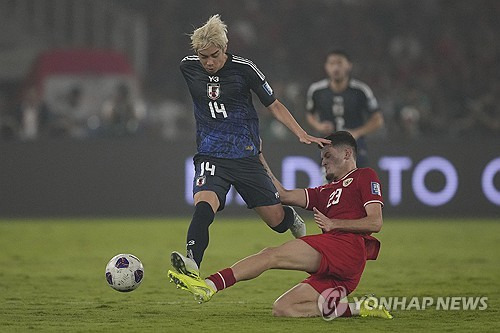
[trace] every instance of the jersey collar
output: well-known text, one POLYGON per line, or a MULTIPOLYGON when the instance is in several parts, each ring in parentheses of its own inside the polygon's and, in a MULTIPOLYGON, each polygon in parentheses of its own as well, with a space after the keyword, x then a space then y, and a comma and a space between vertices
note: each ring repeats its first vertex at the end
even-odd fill
POLYGON ((344 180, 345 179, 359 168, 354 168, 345 175, 340 179, 336 181, 331 182, 331 184, 336 184, 344 180))

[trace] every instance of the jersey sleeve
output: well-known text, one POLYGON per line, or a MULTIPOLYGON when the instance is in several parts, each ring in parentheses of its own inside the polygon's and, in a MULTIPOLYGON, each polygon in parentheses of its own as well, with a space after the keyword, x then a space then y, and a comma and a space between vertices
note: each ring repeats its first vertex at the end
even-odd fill
POLYGON ((360 176, 358 186, 361 196, 363 207, 371 203, 379 203, 383 206, 384 205, 382 195, 381 187, 379 179, 374 170, 370 168, 366 168, 360 176))
POLYGON ((373 93, 373 92, 369 86, 363 83, 363 87, 362 91, 364 92, 366 98, 367 108, 367 109, 369 113, 373 113, 379 110, 379 105, 377 100, 373 93))
POLYGON ((183 76, 185 75, 185 70, 186 64, 184 59, 182 59, 182 60, 179 64, 179 69, 183 76))
POLYGON ((199 60, 198 56, 194 55, 188 55, 190 56, 185 56, 181 61, 179 65, 179 68, 181 72, 184 77, 187 75, 189 68, 193 68, 195 66, 192 64, 197 64, 199 60))
POLYGON ((274 95, 273 89, 267 81, 265 76, 257 67, 254 63, 246 59, 247 63, 247 76, 251 90, 256 94, 263 105, 267 107, 273 103, 277 99, 274 95))
POLYGON ((321 80, 313 83, 309 86, 306 97, 306 111, 309 113, 313 114, 317 112, 317 107, 316 102, 318 94, 318 92, 328 88, 328 87, 330 83, 329 79, 323 79, 321 80))
POLYGON ((304 189, 306 196, 306 203, 305 208, 306 210, 310 210, 312 211, 314 207, 319 207, 319 197, 320 187, 315 187, 317 188, 308 188, 304 189))
POLYGON ((308 90, 307 92, 306 99, 306 111, 309 113, 313 114, 315 113, 315 109, 314 92, 315 92, 314 85, 311 85, 308 90))

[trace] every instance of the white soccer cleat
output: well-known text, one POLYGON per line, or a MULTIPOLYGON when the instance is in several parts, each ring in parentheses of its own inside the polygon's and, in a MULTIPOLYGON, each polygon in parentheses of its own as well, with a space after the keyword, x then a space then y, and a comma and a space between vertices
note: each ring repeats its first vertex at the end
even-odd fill
POLYGON ((175 270, 180 273, 191 277, 196 279, 200 277, 198 265, 196 263, 193 259, 186 257, 174 250, 171 255, 171 263, 175 270))
POLYGON ((303 220, 298 214, 291 206, 290 208, 292 209, 294 216, 294 221, 292 225, 290 226, 290 230, 294 237, 298 238, 302 237, 306 235, 306 226, 303 220))

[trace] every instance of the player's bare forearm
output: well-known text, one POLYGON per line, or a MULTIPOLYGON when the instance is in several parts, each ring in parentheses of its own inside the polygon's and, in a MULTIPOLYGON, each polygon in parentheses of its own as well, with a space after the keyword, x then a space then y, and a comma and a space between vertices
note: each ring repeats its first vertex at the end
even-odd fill
POLYGON ((376 233, 380 231, 382 224, 382 220, 381 220, 366 217, 361 219, 351 220, 329 219, 329 221, 322 224, 320 224, 315 220, 317 224, 320 228, 326 232, 333 230, 355 233, 376 233))
POLYGON ((259 154, 259 158, 267 173, 280 194, 281 197, 282 195, 282 193, 286 190, 281 183, 275 176, 269 166, 266 160, 265 159, 264 155, 262 152, 259 154))
POLYGON ((317 138, 308 134, 298 123, 288 110, 279 100, 275 100, 268 108, 275 118, 283 124, 293 133, 299 138, 300 142, 307 144, 316 143, 322 146, 331 142, 321 138, 317 138))
POLYGON ((376 233, 381 230, 383 222, 381 210, 381 205, 377 203, 366 205, 367 216, 359 219, 350 220, 342 219, 330 219, 316 209, 314 207, 314 219, 316 224, 323 230, 327 232, 332 230, 336 230, 357 233, 376 233))
POLYGON ((297 206, 305 208, 306 200, 304 189, 286 190, 281 183, 275 176, 271 170, 262 152, 259 156, 261 162, 270 178, 277 189, 280 196, 280 199, 283 204, 297 206))
POLYGON ((372 115, 364 125, 355 129, 351 130, 350 131, 353 136, 357 139, 358 138, 374 132, 379 129, 384 125, 384 119, 381 111, 378 111, 372 115))
POLYGON ((320 123, 313 114, 309 113, 306 114, 306 119, 310 126, 314 128, 315 130, 320 131, 321 129, 320 123))
POLYGON ((335 227, 331 229, 342 231, 356 233, 376 233, 380 231, 382 224, 381 220, 374 219, 372 218, 366 217, 361 219, 355 220, 332 220, 335 227))
POLYGON ((328 121, 319 121, 319 120, 316 115, 309 113, 306 114, 306 119, 310 126, 323 135, 327 136, 334 132, 334 126, 332 122, 328 121))
POLYGON ((307 134, 297 122, 286 107, 278 100, 275 100, 272 104, 268 106, 268 108, 275 118, 287 127, 293 133, 299 138, 303 137, 307 134))

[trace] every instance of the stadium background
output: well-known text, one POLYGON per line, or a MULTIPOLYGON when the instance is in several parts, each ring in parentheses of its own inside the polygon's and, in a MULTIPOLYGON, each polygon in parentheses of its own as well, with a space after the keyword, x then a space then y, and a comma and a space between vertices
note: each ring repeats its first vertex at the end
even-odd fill
MULTIPOLYGON (((309 83, 323 78, 323 63, 326 52, 333 48, 345 48, 354 59, 354 76, 369 84, 380 102, 386 123, 385 128, 369 138, 370 161, 381 177, 386 204, 385 216, 481 216, 498 218, 500 210, 500 60, 499 23, 500 5, 499 1, 395 1, 391 0, 359 1, 352 0, 274 1, 171 1, 13 0, 0 2, 0 15, 3 27, 0 31, 0 217, 102 216, 189 216, 192 210, 189 201, 189 158, 195 151, 193 118, 187 89, 178 69, 180 58, 190 53, 188 33, 214 13, 220 13, 229 26, 229 52, 253 59, 267 76, 276 93, 305 128, 305 93, 309 83), (109 121, 113 103, 117 104, 119 85, 127 85, 126 102, 134 112, 129 122, 114 124, 109 121), (69 95, 77 89, 79 97, 73 105, 69 95), (30 108, 36 110, 37 117, 26 116, 30 108)), ((277 174, 289 185, 308 186, 320 182, 314 175, 319 157, 317 149, 301 145, 256 102, 259 109, 265 149, 277 174)), ((252 213, 242 208, 236 197, 223 214, 253 217, 252 213)))

